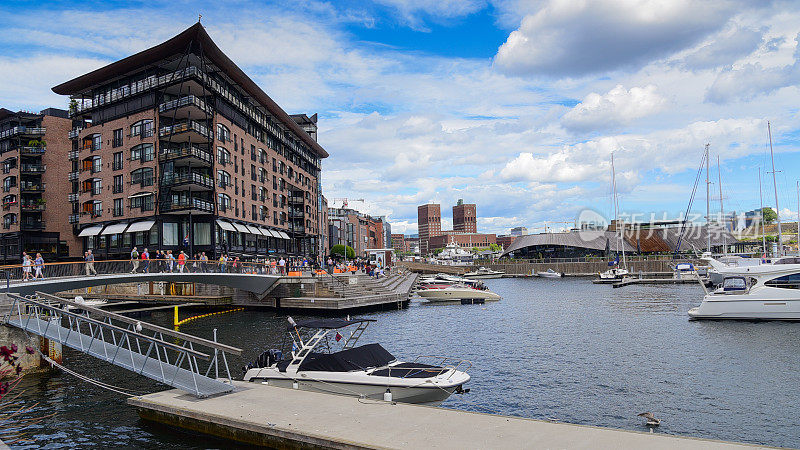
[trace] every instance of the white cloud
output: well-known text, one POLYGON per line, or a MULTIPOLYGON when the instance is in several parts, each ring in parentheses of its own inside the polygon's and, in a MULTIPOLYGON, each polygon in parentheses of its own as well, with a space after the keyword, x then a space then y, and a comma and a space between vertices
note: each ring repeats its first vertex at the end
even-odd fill
POLYGON ((685 67, 692 70, 703 70, 732 64, 741 57, 751 54, 763 43, 763 36, 767 27, 757 29, 735 25, 714 36, 709 41, 704 43, 698 48, 694 49, 681 59, 681 64, 685 67))
POLYGON ((375 2, 395 9, 399 14, 402 21, 413 28, 422 31, 428 31, 424 24, 426 19, 434 20, 449 19, 461 17, 474 13, 482 9, 486 6, 486 1, 482 0, 375 0, 375 2))
POLYGON ((563 116, 562 123, 568 129, 578 131, 591 131, 601 129, 610 129, 629 124, 636 119, 650 115, 660 110, 666 103, 665 99, 657 93, 656 86, 650 85, 643 87, 633 87, 627 91, 622 85, 618 85, 605 94, 590 93, 577 105, 563 116))
POLYGON ((737 10, 736 1, 696 2, 688 0, 549 0, 538 12, 526 16, 518 29, 512 32, 495 57, 496 65, 505 72, 517 75, 543 74, 557 76, 579 76, 643 64, 668 55, 693 45, 706 36, 721 28, 737 10))

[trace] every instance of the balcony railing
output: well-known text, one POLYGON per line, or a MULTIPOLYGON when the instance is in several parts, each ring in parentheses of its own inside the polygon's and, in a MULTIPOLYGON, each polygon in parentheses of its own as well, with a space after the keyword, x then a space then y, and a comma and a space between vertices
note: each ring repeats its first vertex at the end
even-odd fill
POLYGON ((21 182, 20 187, 22 192, 44 192, 46 185, 43 183, 21 182))
POLYGON ((214 204, 211 202, 197 198, 191 197, 193 198, 185 198, 174 200, 169 200, 161 203, 161 211, 164 212, 188 209, 190 208, 212 213, 214 212, 214 204))
POLYGON ((21 172, 24 173, 44 173, 46 169, 46 165, 40 164, 22 164, 21 167, 21 172))
POLYGON ((40 212, 45 210, 45 204, 31 203, 22 203, 21 205, 21 209, 22 211, 31 212, 40 212))
POLYGON ((35 147, 29 146, 25 146, 21 148, 21 153, 24 155, 40 155, 45 153, 46 151, 46 147, 42 146, 35 147))
POLYGON ((68 174, 68 180, 70 181, 74 181, 78 180, 80 175, 80 171, 73 171, 68 174))
POLYGON ((142 187, 153 186, 154 182, 154 177, 150 176, 148 177, 142 177, 140 178, 134 179, 129 183, 132 185, 139 185, 142 187))
POLYGON ((212 189, 214 186, 214 179, 210 176, 192 172, 188 173, 177 173, 179 174, 171 173, 165 174, 161 183, 162 186, 172 186, 181 184, 192 183, 197 184, 212 189))
POLYGON ((79 155, 79 151, 75 150, 68 152, 68 159, 70 160, 74 160, 78 159, 79 155))
POLYGON ((291 203, 303 203, 304 199, 302 196, 289 196, 287 200, 291 203))
POLYGON ((73 139, 77 138, 80 132, 80 131, 84 129, 84 127, 80 126, 74 128, 69 131, 68 136, 69 139, 73 139))
POLYGON ((190 105, 195 106, 207 114, 212 114, 213 110, 200 98, 193 95, 183 96, 183 97, 166 102, 159 105, 159 112, 162 113, 168 110, 190 105))
POLYGON ((207 127, 196 121, 192 120, 177 123, 172 125, 164 126, 159 129, 159 136, 162 137, 189 131, 195 131, 205 138, 210 138, 211 134, 207 127))
POLYGON ((45 228, 45 221, 41 220, 24 220, 20 222, 20 228, 23 230, 40 230, 45 228))
POLYGON ((77 202, 79 199, 79 194, 77 193, 72 193, 68 194, 68 201, 71 202, 77 202))
POLYGON ((80 151, 88 151, 86 150, 93 152, 99 150, 100 150, 101 146, 94 143, 85 143, 85 144, 81 146, 80 151))
POLYGON ((46 127, 34 127, 19 126, 0 132, 0 139, 4 139, 18 134, 31 135, 43 135, 46 131, 46 127))
POLYGON ((176 147, 161 148, 159 152, 159 158, 161 162, 173 159, 189 156, 193 156, 210 164, 214 162, 213 154, 195 145, 187 145, 189 144, 176 147))
POLYGON ((78 223, 80 219, 80 215, 78 214, 70 214, 68 220, 70 224, 78 223))

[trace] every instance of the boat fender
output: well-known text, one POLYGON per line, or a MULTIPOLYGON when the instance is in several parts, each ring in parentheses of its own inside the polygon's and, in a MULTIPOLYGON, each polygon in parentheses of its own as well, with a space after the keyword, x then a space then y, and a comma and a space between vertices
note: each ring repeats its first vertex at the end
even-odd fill
POLYGON ((383 395, 383 400, 387 402, 392 402, 392 394, 389 388, 388 390, 388 387, 383 395))
POLYGON ((299 383, 295 380, 294 379, 292 386, 293 389, 298 390, 299 388, 299 383))
POLYGON ((455 391, 456 394, 465 394, 469 393, 471 389, 469 388, 465 389, 461 386, 458 386, 455 391))

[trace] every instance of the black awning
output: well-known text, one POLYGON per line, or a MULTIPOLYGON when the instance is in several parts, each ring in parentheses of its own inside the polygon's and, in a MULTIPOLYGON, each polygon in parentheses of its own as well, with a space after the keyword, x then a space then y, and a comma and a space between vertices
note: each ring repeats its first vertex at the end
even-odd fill
MULTIPOLYGON (((349 320, 338 318, 328 318, 326 319, 312 319, 299 321, 295 324, 297 328, 334 329, 340 328, 364 322, 374 322, 374 319, 357 319, 349 320)), ((287 326, 287 330, 291 331, 295 328, 291 324, 287 326)))
POLYGON ((397 359, 377 343, 365 345, 342 351, 330 354, 314 353, 310 353, 299 366, 298 371, 312 371, 345 372, 356 370, 364 370, 369 368, 382 367, 396 360, 397 359))

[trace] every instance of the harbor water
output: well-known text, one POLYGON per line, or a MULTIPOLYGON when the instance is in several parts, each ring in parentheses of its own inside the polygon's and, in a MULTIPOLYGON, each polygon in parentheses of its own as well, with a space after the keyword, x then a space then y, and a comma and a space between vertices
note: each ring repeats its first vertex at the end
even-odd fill
MULTIPOLYGON (((483 305, 431 304, 416 299, 407 309, 360 314, 377 320, 362 337, 360 343, 379 342, 399 359, 411 360, 418 355, 448 355, 472 361, 470 393, 452 396, 442 407, 624 429, 647 431, 637 413, 650 411, 663 422, 656 432, 800 448, 800 430, 794 418, 800 398, 800 373, 797 369, 800 340, 800 324, 781 322, 688 322, 686 311, 700 302, 702 288, 694 285, 631 286, 617 290, 579 278, 545 279, 486 279, 486 284, 504 299, 483 305)), ((50 416, 26 429, 29 440, 20 447, 72 448, 88 446, 158 448, 231 448, 229 443, 146 423, 125 402, 125 396, 95 386, 62 372, 43 376, 28 376, 20 387, 24 404, 37 404, 27 417, 50 416)), ((185 324, 180 331, 208 338, 217 327, 219 341, 245 349, 244 356, 229 363, 238 378, 241 367, 264 350, 281 344, 287 316, 270 311, 247 311, 209 317, 185 324)), ((144 393, 162 390, 164 386, 65 348, 64 364, 77 372, 132 391, 144 393)), ((171 313, 162 312, 145 319, 163 325, 171 324, 171 313)))

